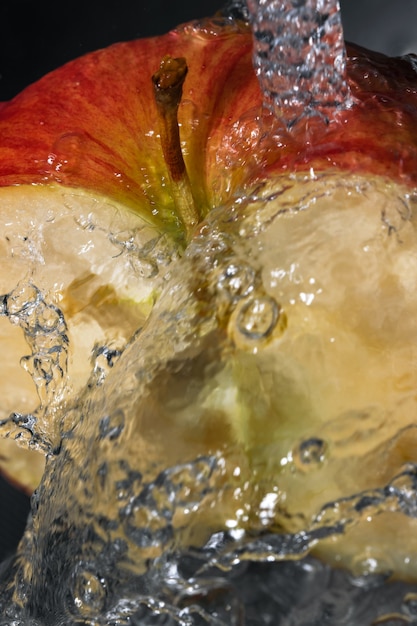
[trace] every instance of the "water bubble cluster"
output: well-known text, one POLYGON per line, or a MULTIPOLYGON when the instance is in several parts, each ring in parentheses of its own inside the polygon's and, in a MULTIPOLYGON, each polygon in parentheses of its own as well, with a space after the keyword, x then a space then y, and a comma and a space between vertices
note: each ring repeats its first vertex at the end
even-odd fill
POLYGON ((261 279, 255 266, 245 261, 228 256, 226 243, 221 244, 219 239, 217 250, 210 250, 214 257, 212 261, 214 267, 219 266, 220 271, 216 284, 216 293, 212 295, 219 300, 218 309, 230 317, 230 327, 229 332, 236 344, 243 348, 246 343, 249 350, 256 349, 258 343, 262 343, 270 337, 278 327, 279 333, 285 329, 286 321, 285 314, 274 298, 264 292, 261 279), (219 262, 218 257, 225 257, 219 262))

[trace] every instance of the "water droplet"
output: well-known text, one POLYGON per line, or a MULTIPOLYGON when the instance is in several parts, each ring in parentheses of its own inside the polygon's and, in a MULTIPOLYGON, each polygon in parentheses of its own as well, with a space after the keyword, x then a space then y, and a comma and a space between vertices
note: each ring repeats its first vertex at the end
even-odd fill
POLYGON ((51 173, 56 180, 60 182, 64 182, 66 176, 75 172, 79 165, 83 151, 85 139, 81 133, 74 132, 64 134, 59 137, 54 144, 47 160, 51 168, 51 173))
POLYGON ((73 595, 73 602, 79 614, 86 617, 97 617, 97 613, 101 612, 105 604, 106 598, 106 584, 104 579, 96 574, 86 569, 77 569, 74 576, 73 595))
POLYGON ((242 0, 229 0, 225 3, 223 3, 223 6, 220 12, 220 14, 227 18, 231 18, 233 20, 239 20, 243 22, 249 22, 249 14, 246 2, 242 2, 242 0))
POLYGON ((387 493, 396 499, 398 508, 400 510, 408 516, 416 518, 417 516, 417 493, 416 489, 417 485, 416 469, 414 465, 409 468, 407 468, 393 479, 387 489, 387 493))
POLYGON ((280 316, 280 307, 272 297, 267 296, 253 298, 245 302, 240 308, 236 317, 236 323, 238 331, 247 338, 251 340, 258 341, 269 337, 273 331, 277 323, 280 316))
POLYGON ((217 286, 220 291, 227 294, 231 300, 235 300, 246 297, 253 291, 255 283, 256 275, 255 270, 249 265, 242 263, 230 263, 220 277, 217 286))

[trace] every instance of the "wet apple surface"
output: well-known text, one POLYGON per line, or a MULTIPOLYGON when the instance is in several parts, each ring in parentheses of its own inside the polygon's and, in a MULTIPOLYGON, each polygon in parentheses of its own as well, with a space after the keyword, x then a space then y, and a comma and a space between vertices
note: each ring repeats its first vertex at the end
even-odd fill
MULTIPOLYGON (((0 157, 2 340, 7 356, 3 370, 2 433, 9 436, 5 457, 12 458, 11 438, 46 453, 46 469, 33 498, 33 514, 0 598, 0 607, 16 620, 37 619, 42 623, 137 623, 141 605, 151 610, 153 593, 174 621, 186 624, 173 598, 186 592, 190 581, 178 571, 180 559, 203 554, 213 567, 230 571, 237 563, 301 558, 309 552, 358 576, 416 580, 415 445, 416 325, 417 79, 413 59, 394 60, 353 47, 347 47, 348 84, 353 101, 325 122, 322 116, 306 116, 290 128, 266 108, 252 65, 252 35, 246 23, 221 18, 184 26, 161 38, 121 44, 82 58, 49 75, 4 106, 0 115, 0 157), (178 109, 181 148, 193 201, 203 221, 191 229, 178 204, 151 79, 167 55, 189 65, 178 109)), ((27 474, 27 463, 15 478, 32 490, 39 478, 27 474)))

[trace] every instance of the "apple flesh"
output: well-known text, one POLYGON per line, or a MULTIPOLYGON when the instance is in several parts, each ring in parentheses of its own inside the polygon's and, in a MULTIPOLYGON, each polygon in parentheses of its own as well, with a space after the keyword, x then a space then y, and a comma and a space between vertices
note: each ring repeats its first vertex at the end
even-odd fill
MULTIPOLYGON (((179 303, 160 285, 175 274, 191 298, 203 298, 206 283, 219 284, 219 293, 200 320, 217 324, 214 336, 222 351, 195 338, 197 356, 187 357, 196 368, 157 372, 119 444, 119 454, 135 459, 139 445, 144 452, 141 463, 180 463, 217 450, 235 450, 241 473, 225 476, 241 495, 228 500, 226 496, 190 522, 189 542, 204 542, 210 533, 226 528, 301 530, 312 525, 326 503, 385 488, 414 459, 415 379, 415 217, 417 174, 417 74, 410 63, 348 46, 348 75, 355 106, 337 113, 327 128, 314 118, 289 131, 264 111, 262 95, 251 64, 252 38, 246 24, 208 22, 183 26, 163 37, 116 45, 74 61, 32 85, 0 110, 0 217, 3 233, 1 293, 12 294, 17 285, 36 285, 50 305, 62 310, 73 349, 67 374, 56 398, 40 395, 41 403, 53 402, 41 425, 52 450, 60 443, 60 417, 68 400, 85 385, 91 370, 89 354, 97 344, 110 343, 122 348, 133 332, 145 324, 144 339, 158 320, 158 308, 178 310, 179 303), (188 69, 178 115, 182 151, 193 198, 204 221, 191 238, 188 261, 176 260, 177 252, 187 244, 160 138, 160 121, 151 79, 165 56, 187 59, 188 69), (233 243, 232 263, 224 252, 212 266, 200 262, 198 242, 224 233, 233 243), (134 266, 142 250, 157 247, 166 261, 138 281, 134 266), (242 270, 254 278, 245 291, 241 286, 242 270), (178 393, 189 399, 185 408, 178 401, 178 393), (219 369, 209 367, 220 357, 219 369)), ((344 534, 322 542, 315 549, 332 562, 363 573, 367 559, 403 577, 416 578, 417 529, 415 520, 401 513, 381 512, 366 516, 344 534)), ((1 373, 6 386, 4 411, 32 412, 38 401, 32 378, 17 366, 26 349, 18 323, 7 351, 8 368, 1 373)), ((8 341, 9 325, 2 326, 2 343, 8 341)))

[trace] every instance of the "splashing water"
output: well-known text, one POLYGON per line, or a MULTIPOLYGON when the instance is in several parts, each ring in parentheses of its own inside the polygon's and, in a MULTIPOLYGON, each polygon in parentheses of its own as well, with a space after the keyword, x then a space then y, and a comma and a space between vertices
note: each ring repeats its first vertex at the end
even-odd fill
POLYGON ((327 121, 339 109, 349 105, 349 90, 345 73, 345 50, 339 0, 247 0, 254 36, 254 63, 265 99, 265 103, 273 112, 289 128, 295 125, 298 120, 311 116, 320 116, 327 121))
MULTIPOLYGON (((407 444, 401 438, 405 430, 412 446, 414 425, 402 416, 406 405, 412 412, 414 400, 407 394, 410 363, 403 353, 413 331, 411 321, 387 338, 382 327, 396 298, 395 291, 382 292, 372 303, 361 293, 385 278, 382 260, 389 256, 393 282, 405 280, 402 270, 417 242, 414 221, 415 197, 355 177, 348 183, 330 175, 302 185, 299 199, 285 178, 267 197, 256 194, 225 209, 214 211, 169 278, 163 278, 162 294, 144 327, 123 351, 97 350, 88 385, 67 408, 60 425, 61 446, 49 454, 45 475, 32 500, 32 517, 15 560, 5 569, 0 594, 1 626, 110 626, 226 626, 262 626, 272 622, 300 626, 368 623, 392 612, 410 624, 415 585, 403 583, 386 583, 395 567, 392 554, 360 547, 367 520, 395 516, 412 551, 417 512, 417 465, 396 458, 407 444), (356 553, 347 557, 348 570, 335 571, 308 555, 318 543, 334 542, 353 532, 356 553), (363 371, 356 373, 356 357, 349 366, 349 344, 366 371, 385 381, 382 368, 395 368, 399 386, 386 390, 385 383, 360 385, 363 371), (367 483, 373 456, 385 458, 386 472, 367 483), (374 359, 379 331, 394 353, 374 359), (322 374, 329 369, 341 388, 330 390, 322 374), (335 219, 340 227, 340 237, 329 237, 326 228, 334 229, 335 219), (348 484, 342 491, 330 476, 344 477, 348 484), (327 477, 326 491, 316 489, 324 471, 327 477), (367 346, 370 318, 374 321, 372 345, 367 346), (376 261, 372 267, 366 263, 370 244, 376 261), (343 469, 350 458, 352 485, 343 469), (346 224, 356 225, 346 242, 346 224), (351 395, 346 379, 356 387, 355 399, 351 395), (344 255, 349 256, 349 274, 345 273, 344 255), (318 246, 322 253, 315 257, 310 251, 318 246), (322 416, 315 416, 316 399, 322 416), (371 410, 383 394, 383 403, 371 410)), ((26 288, 27 301, 13 310, 22 325, 30 306, 43 304, 38 291, 26 288)), ((50 439, 46 423, 36 429, 50 439)), ((54 367, 52 376, 58 384, 62 374, 54 367)), ((66 327, 59 316, 58 335, 66 327)), ((50 327, 43 325, 44 337, 49 337, 50 327)), ((36 346, 42 345, 39 327, 36 346)))
MULTIPOLYGON (((26 341, 31 350, 31 354, 22 357, 20 363, 24 370, 29 373, 35 385, 39 399, 39 408, 32 414, 13 413, 11 417, 0 421, 0 425, 8 435, 14 430, 19 431, 19 438, 26 437, 33 445, 37 438, 33 428, 36 422, 53 421, 52 415, 54 406, 59 406, 64 400, 67 390, 68 380, 67 376, 68 344, 67 328, 63 314, 58 307, 45 301, 40 290, 30 282, 23 281, 11 292, 0 297, 2 304, 0 311, 0 315, 8 318, 11 324, 18 326, 23 330, 26 341)), ((47 452, 57 442, 51 431, 49 441, 39 439, 37 444, 47 452)))

